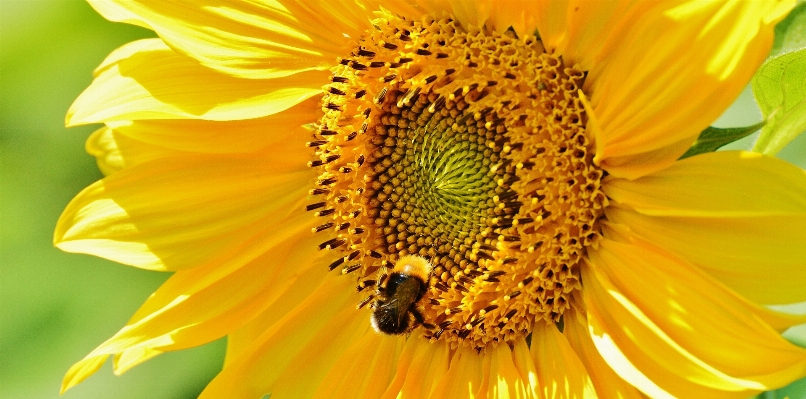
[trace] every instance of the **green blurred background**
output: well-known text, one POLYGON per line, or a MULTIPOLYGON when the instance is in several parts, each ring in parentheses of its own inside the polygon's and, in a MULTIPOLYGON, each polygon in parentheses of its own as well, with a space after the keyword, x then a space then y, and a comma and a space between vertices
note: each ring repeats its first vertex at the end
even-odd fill
MULTIPOLYGON (((64 116, 70 104, 91 81, 91 72, 111 50, 129 41, 154 35, 149 31, 132 26, 107 22, 81 0, 0 0, 0 183, 0 399, 57 398, 62 377, 68 368, 121 328, 141 303, 167 278, 167 274, 139 270, 89 256, 62 253, 51 246, 52 231, 63 208, 80 190, 101 177, 93 158, 84 152, 84 141, 95 126, 64 129, 64 116)), ((119 377, 113 376, 110 361, 99 372, 65 394, 62 398, 195 398, 221 367, 225 344, 220 340, 204 347, 159 356, 119 377)), ((715 125, 724 127, 749 125, 762 119, 747 89, 736 103, 715 125)), ((783 151, 781 157, 806 169, 806 136, 802 136, 783 151)), ((761 395, 765 399, 779 398, 806 399, 806 379, 782 390, 761 395)), ((752 138, 730 145, 734 148, 749 148, 752 138)))

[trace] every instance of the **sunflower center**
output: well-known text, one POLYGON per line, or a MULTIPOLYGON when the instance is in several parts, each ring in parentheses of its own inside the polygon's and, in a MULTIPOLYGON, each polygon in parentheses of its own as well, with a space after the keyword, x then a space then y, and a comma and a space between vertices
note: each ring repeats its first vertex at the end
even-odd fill
MULTIPOLYGON (((417 314, 412 323, 425 339, 441 339, 478 348, 528 335, 536 322, 557 322, 569 306, 571 293, 580 287, 578 264, 586 248, 598 238, 597 221, 607 200, 599 187, 603 172, 592 163, 592 146, 584 128, 587 121, 579 93, 586 73, 564 65, 560 57, 546 53, 537 37, 518 38, 511 31, 500 33, 463 27, 454 20, 426 18, 416 22, 388 15, 375 20, 375 29, 357 42, 355 51, 333 68, 332 83, 324 87, 323 116, 309 145, 315 148, 315 158, 308 164, 322 171, 311 194, 321 198, 307 207, 324 220, 314 231, 332 234, 318 247, 339 252, 329 269, 355 276, 359 291, 375 292, 383 283, 392 265, 406 255, 417 255, 432 264, 425 295, 407 311, 417 314)), ((371 293, 358 307, 373 307, 371 293)))

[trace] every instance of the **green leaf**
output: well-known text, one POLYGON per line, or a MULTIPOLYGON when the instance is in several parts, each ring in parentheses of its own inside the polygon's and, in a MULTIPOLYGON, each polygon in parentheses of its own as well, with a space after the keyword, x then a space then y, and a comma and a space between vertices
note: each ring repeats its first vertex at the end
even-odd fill
POLYGON ((801 49, 806 48, 806 2, 800 2, 790 13, 786 18, 778 23, 775 27, 775 37, 771 53, 771 57, 801 49))
POLYGON ((753 133, 766 124, 762 122, 751 126, 734 128, 721 128, 709 127, 703 131, 691 147, 680 159, 685 158, 703 153, 715 151, 725 145, 745 137, 753 133))
POLYGON ((768 59, 757 72, 752 81, 752 86, 755 98, 767 123, 752 150, 773 156, 806 129, 806 48, 768 59))

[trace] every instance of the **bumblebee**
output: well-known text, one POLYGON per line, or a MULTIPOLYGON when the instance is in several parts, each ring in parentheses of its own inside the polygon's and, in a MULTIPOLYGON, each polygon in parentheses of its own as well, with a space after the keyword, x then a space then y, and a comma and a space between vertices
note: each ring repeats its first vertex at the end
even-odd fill
POLYGON ((422 299, 428 288, 428 283, 433 267, 427 260, 419 256, 402 256, 396 263, 391 273, 387 276, 382 276, 378 283, 375 295, 377 299, 373 305, 373 310, 370 321, 373 328, 380 333, 395 335, 403 334, 409 332, 419 325, 426 324, 421 313, 417 308, 418 302, 422 299))

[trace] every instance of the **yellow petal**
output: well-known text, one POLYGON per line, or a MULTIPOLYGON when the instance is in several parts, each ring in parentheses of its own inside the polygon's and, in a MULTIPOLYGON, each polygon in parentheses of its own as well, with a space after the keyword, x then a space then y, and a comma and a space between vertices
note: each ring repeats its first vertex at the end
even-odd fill
MULTIPOLYGON (((617 176, 624 178, 630 178, 648 175, 669 165, 679 158, 680 154, 688 150, 692 144, 692 139, 688 137, 675 143, 653 150, 638 154, 621 156, 617 158, 610 158, 605 162, 599 158, 594 157, 594 162, 599 166, 609 171, 628 171, 628 174, 621 173, 617 176)), ((596 142, 597 149, 602 147, 607 143, 600 141, 596 142)), ((594 128, 593 130, 598 136, 601 132, 601 128, 594 128)), ((591 124, 589 121, 588 127, 590 130, 591 124)), ((591 117, 591 121, 595 120, 591 117)))
MULTIPOLYGON (((339 35, 353 39, 357 39, 360 35, 365 34, 366 30, 372 28, 371 22, 378 8, 371 8, 366 6, 363 1, 359 0, 351 2, 336 2, 325 0, 280 0, 275 1, 285 8, 295 20, 294 28, 308 36, 315 37, 315 43, 327 41, 343 46, 351 46, 351 43, 345 43, 345 40, 334 37, 339 35)), ((337 56, 344 56, 340 49, 333 49, 331 45, 327 45, 328 49, 331 53, 338 52, 337 56)), ((385 4, 399 3, 406 0, 385 0, 385 4)), ((349 47, 350 51, 355 48, 349 47)))
POLYGON ((211 1, 183 2, 167 0, 154 2, 131 0, 91 0, 90 4, 103 16, 112 21, 130 23, 152 29, 173 48, 196 59, 203 65, 234 76, 256 79, 265 79, 282 77, 305 71, 316 70, 324 71, 329 69, 337 57, 349 54, 349 37, 355 38, 370 26, 367 12, 353 3, 347 2, 337 4, 330 2, 309 1, 299 4, 289 1, 270 1, 258 3, 234 0, 221 2, 211 1))
POLYGON ((437 376, 438 380, 435 388, 428 397, 433 398, 487 398, 491 399, 502 398, 512 399, 521 398, 535 398, 537 381, 534 370, 534 365, 528 355, 528 349, 524 341, 512 347, 505 345, 487 348, 481 353, 463 347, 457 348, 450 361, 450 366, 446 374, 437 376))
POLYGON ((645 2, 621 1, 599 1, 573 0, 567 2, 565 9, 551 9, 554 15, 544 17, 545 23, 556 28, 550 31, 549 41, 555 44, 557 52, 563 56, 564 62, 568 65, 577 65, 595 75, 597 70, 603 67, 602 60, 607 57, 612 48, 622 40, 621 33, 634 18, 642 13, 649 4, 645 2), (564 25, 565 29, 559 32, 555 29, 564 25), (558 21, 550 21, 551 17, 558 21))
POLYGON ((184 119, 237 120, 257 118, 282 112, 307 99, 322 93, 321 86, 328 82, 329 72, 313 71, 301 73, 284 78, 264 80, 249 80, 232 77, 194 63, 192 59, 177 54, 158 39, 145 39, 128 44, 111 56, 113 61, 105 61, 91 85, 77 98, 68 111, 66 123, 70 126, 91 123, 126 120, 153 119, 184 119))
POLYGON ((727 218, 806 214, 806 171, 781 160, 755 153, 734 151, 708 153, 682 160, 659 172, 634 180, 606 178, 603 187, 605 192, 614 202, 646 215, 657 216, 727 218))
POLYGON ((449 345, 443 342, 429 343, 415 337, 407 339, 397 364, 397 372, 380 399, 417 399, 429 397, 437 382, 448 370, 451 357, 449 345))
POLYGON ((760 391, 778 388, 806 374, 806 350, 789 343, 767 324, 746 309, 750 306, 729 290, 710 280, 695 268, 645 242, 630 244, 604 239, 598 250, 589 252, 590 263, 583 266, 584 296, 592 337, 601 354, 618 373, 647 394, 663 396, 663 392, 679 397, 727 397, 744 398, 760 391), (636 374, 636 367, 643 376, 636 374))
POLYGON ((405 16, 407 18, 415 19, 420 17, 424 14, 428 14, 438 18, 445 16, 450 16, 461 23, 465 27, 481 27, 485 25, 490 14, 491 0, 483 0, 470 2, 461 0, 440 0, 388 1, 376 1, 372 0, 366 2, 370 7, 388 9, 396 14, 405 16))
POLYGON ((685 259, 699 266, 742 295, 761 303, 788 303, 806 300, 806 236, 802 228, 806 223, 806 172, 783 161, 757 154, 738 152, 715 152, 685 159, 662 171, 631 182, 620 179, 607 179, 604 187, 607 194, 615 203, 605 211, 609 220, 625 225, 636 234, 662 247, 678 253, 685 259))
POLYGON ((486 370, 486 374, 489 375, 489 371, 490 355, 478 355, 474 350, 461 347, 459 347, 452 356, 448 372, 438 378, 437 384, 429 397, 432 399, 454 399, 475 398, 477 393, 481 387, 483 376, 485 372, 483 363, 487 363, 486 370))
POLYGON ((520 339, 517 346, 499 345, 494 348, 486 348, 487 353, 484 358, 490 356, 490 366, 489 371, 484 377, 487 382, 485 391, 483 383, 476 397, 494 399, 524 399, 537 397, 537 375, 535 375, 535 364, 515 362, 515 351, 519 352, 518 359, 523 359, 523 354, 528 352, 525 341, 520 339), (519 369, 519 365, 525 369, 519 369))
MULTIPOLYGON (((302 257, 308 255, 308 259, 298 259, 296 254, 290 262, 270 262, 270 264, 275 265, 280 269, 285 269, 285 273, 293 274, 288 282, 277 280, 276 287, 267 287, 273 294, 263 310, 248 322, 229 334, 227 342, 225 365, 230 364, 242 354, 267 331, 286 316, 289 311, 315 293, 327 275, 321 270, 323 256, 325 264, 331 262, 330 254, 321 252, 314 254, 309 253, 312 248, 309 240, 316 242, 321 242, 321 238, 317 236, 312 236, 307 240, 292 248, 288 247, 286 251, 299 250, 302 257), (309 263, 315 267, 306 270, 309 263)), ((284 256, 277 259, 285 259, 284 256)))
POLYGON ((438 18, 444 15, 448 15, 458 21, 465 27, 471 27, 480 28, 485 26, 501 33, 512 27, 520 34, 533 34, 535 29, 534 15, 530 12, 529 7, 533 3, 528 0, 479 0, 475 1, 455 0, 417 0, 409 2, 404 0, 388 1, 372 1, 362 1, 370 8, 381 8, 389 10, 394 14, 404 16, 408 19, 413 20, 420 18, 424 13, 438 18))
POLYGON ((537 29, 537 14, 534 9, 535 2, 532 0, 500 0, 493 1, 490 12, 490 23, 495 30, 502 33, 511 27, 515 30, 519 37, 527 37, 534 34, 537 29))
MULTIPOLYGON (((118 377, 135 366, 140 364, 165 352, 148 346, 137 346, 132 348, 126 349, 121 352, 113 354, 113 373, 118 377)), ((182 349, 199 345, 213 341, 209 340, 198 344, 181 348, 182 349)), ((160 342, 156 340, 153 342, 160 342)))
MULTIPOLYGON (((313 398, 320 399, 328 398, 339 399, 345 398, 366 399, 376 399, 384 392, 394 376, 398 357, 405 340, 403 337, 390 337, 371 330, 365 333, 363 337, 354 339, 352 344, 333 365, 320 385, 313 398)), ((429 345, 425 342, 420 342, 421 345, 429 345)))
MULTIPOLYGON (((773 309, 774 306, 762 306, 737 293, 725 284, 704 271, 700 268, 696 268, 692 263, 686 262, 692 265, 693 271, 712 284, 719 285, 722 289, 731 291, 738 302, 745 304, 744 312, 754 315, 779 332, 783 332, 792 327, 799 324, 806 323, 806 313, 799 314, 794 310, 789 310, 786 312, 773 309)), ((633 245, 654 245, 636 235, 628 227, 610 222, 606 222, 603 229, 605 237, 610 240, 633 245)), ((786 308, 786 304, 779 307, 786 308)), ((791 304, 795 306, 798 304, 791 304)))
POLYGON ((416 0, 412 1, 406 0, 357 0, 368 10, 378 10, 382 9, 387 10, 394 15, 398 15, 405 16, 410 19, 418 19, 427 13, 434 12, 435 9, 439 9, 437 15, 443 10, 447 10, 446 0, 416 0))
POLYGON ((179 271, 166 281, 139 309, 124 328, 93 351, 73 368, 83 371, 80 379, 71 382, 65 389, 79 382, 98 369, 91 369, 90 359, 101 361, 110 355, 115 355, 114 371, 119 374, 163 352, 190 348, 215 340, 230 333, 268 308, 273 309, 281 308, 285 314, 294 299, 301 302, 300 293, 309 293, 326 274, 312 266, 321 264, 322 256, 316 252, 317 237, 311 236, 303 221, 311 216, 302 214, 283 221, 294 228, 276 230, 261 242, 255 242, 226 261, 214 261, 192 269, 179 271))
POLYGON ((231 333, 264 312, 280 307, 287 311, 291 299, 302 300, 301 293, 312 291, 325 275, 313 266, 321 266, 324 254, 316 252, 316 244, 322 238, 312 237, 300 217, 294 217, 283 221, 298 224, 299 228, 278 229, 273 236, 254 243, 231 259, 219 264, 213 262, 194 268, 177 272, 146 301, 131 319, 126 328, 113 338, 131 347, 140 341, 147 347, 147 340, 159 341, 160 336, 170 336, 171 344, 157 347, 162 351, 183 349, 203 344, 231 333))
POLYGON ((220 153, 254 152, 287 140, 298 140, 305 135, 301 126, 318 120, 321 115, 318 99, 314 98, 305 101, 285 111, 265 117, 245 120, 223 121, 212 121, 187 119, 169 120, 145 120, 108 122, 107 124, 116 134, 123 135, 143 143, 183 152, 220 153))
POLYGON ((85 145, 86 152, 95 157, 99 168, 104 175, 108 175, 134 165, 155 159, 184 154, 182 152, 132 139, 113 130, 108 127, 103 127, 90 135, 85 145))
POLYGON ((224 153, 255 152, 282 141, 296 140, 307 132, 302 125, 318 119, 319 115, 318 99, 309 99, 283 112, 262 118, 228 121, 189 120, 185 119, 165 120, 112 121, 89 136, 85 147, 89 154, 95 156, 100 170, 107 176, 124 168, 155 159, 192 153, 224 153))
POLYGON ((532 397, 539 398, 539 386, 538 375, 535 362, 530 352, 530 348, 525 339, 520 339, 513 342, 512 353, 513 361, 516 368, 520 374, 521 379, 525 384, 527 393, 527 397, 531 396, 532 397))
POLYGON ((669 165, 685 151, 682 141, 690 143, 734 101, 768 53, 772 43, 774 23, 786 15, 793 2, 757 2, 753 1, 719 2, 688 1, 675 5, 653 2, 653 7, 631 14, 633 18, 626 24, 617 24, 619 39, 599 62, 603 66, 600 71, 594 70, 588 77, 585 91, 590 93, 594 111, 601 124, 596 158, 612 176, 634 178, 669 165), (657 152, 668 146, 675 146, 675 151, 659 158, 657 152))
POLYGON ((490 0, 478 0, 471 2, 460 0, 448 0, 444 2, 447 3, 451 14, 464 26, 482 27, 486 24, 489 18, 492 4, 490 0))
POLYGON ((62 394, 72 387, 78 384, 91 375, 98 371, 103 365, 108 357, 109 356, 104 355, 100 356, 89 357, 82 360, 70 367, 62 382, 60 393, 62 394))
POLYGON ((496 376, 492 373, 493 363, 496 359, 495 352, 486 351, 485 353, 480 353, 477 359, 481 367, 481 380, 478 385, 478 388, 474 395, 471 396, 472 399, 498 399, 496 396, 490 397, 489 391, 491 390, 491 380, 494 387, 496 380, 496 376))
POLYGON ((567 340, 555 325, 546 323, 538 320, 532 334, 531 354, 537 370, 537 378, 539 382, 540 397, 546 399, 575 398, 579 399, 596 397, 596 392, 587 370, 567 340))
POLYGON ((536 21, 536 26, 541 40, 546 48, 550 52, 554 52, 565 38, 566 33, 568 30, 568 21, 566 17, 570 9, 570 1, 566 0, 555 1, 551 0, 538 0, 533 3, 533 9, 532 13, 536 21))
MULTIPOLYGON (((486 397, 491 398, 504 398, 513 399, 538 398, 538 385, 537 387, 538 374, 535 370, 536 365, 531 362, 527 361, 529 350, 523 338, 512 344, 511 348, 507 345, 499 345, 495 348, 489 348, 492 359, 489 376, 490 381, 486 397)), ((485 397, 482 393, 478 397, 485 397)))
POLYGON ((57 223, 54 238, 55 245, 65 251, 91 254, 129 265, 156 270, 176 270, 193 267, 229 253, 248 241, 262 237, 279 227, 276 223, 287 215, 300 212, 304 205, 306 190, 316 176, 304 166, 304 154, 289 148, 275 148, 273 152, 244 155, 199 155, 171 157, 148 162, 124 170, 95 183, 84 190, 68 205, 57 223))
POLYGON ((295 307, 289 309, 287 314, 259 337, 236 358, 232 359, 221 372, 200 395, 200 399, 219 398, 260 398, 267 394, 277 397, 311 397, 335 363, 356 340, 372 330, 366 313, 357 312, 355 308, 357 297, 354 291, 354 280, 348 277, 329 275, 312 295, 295 307), (302 371, 305 378, 300 378, 302 371))
POLYGON ((644 397, 636 388, 625 381, 607 364, 595 347, 588 332, 588 325, 583 315, 572 309, 564 314, 564 335, 589 374, 591 380, 595 388, 597 396, 601 398, 643 399, 644 397))

